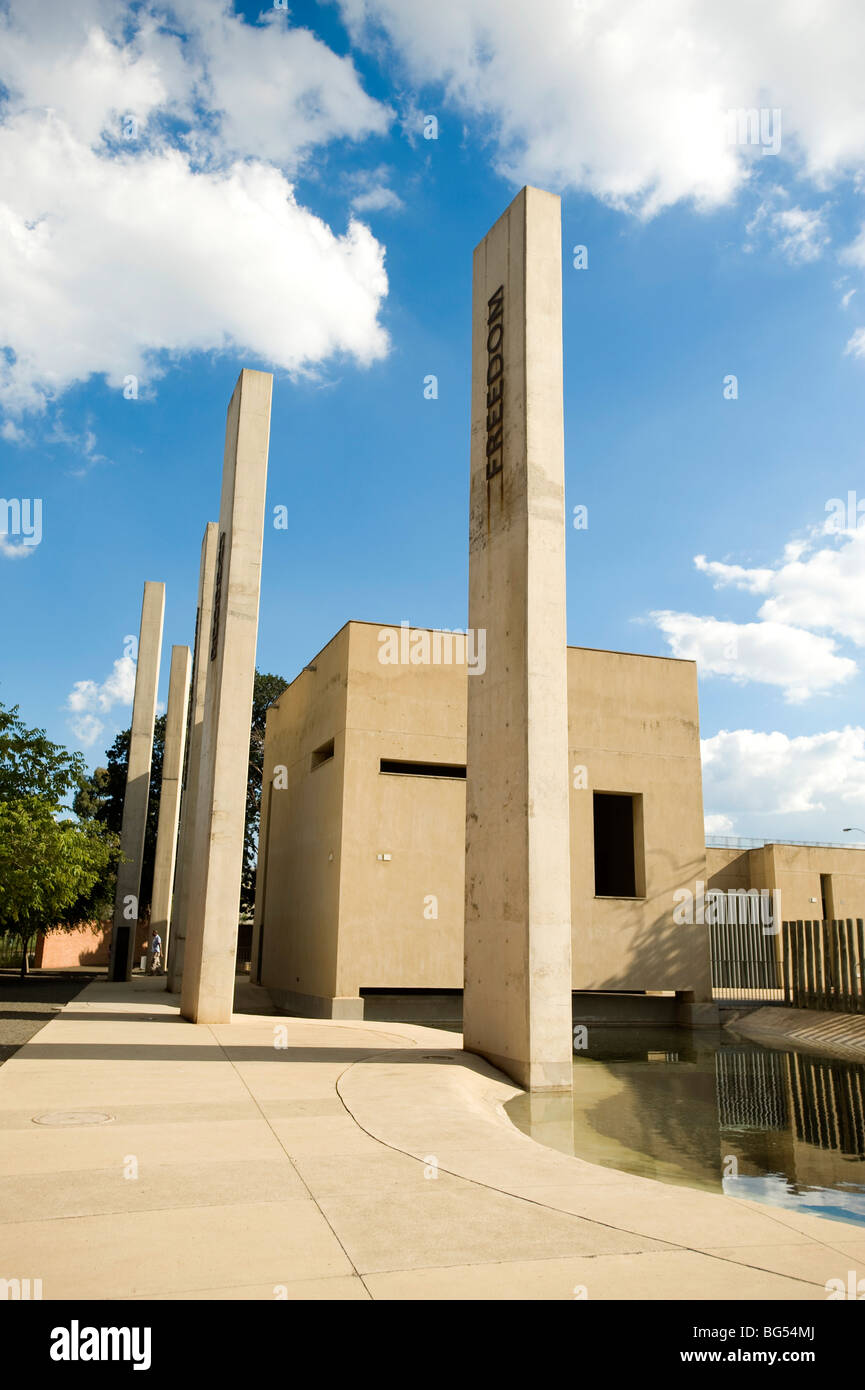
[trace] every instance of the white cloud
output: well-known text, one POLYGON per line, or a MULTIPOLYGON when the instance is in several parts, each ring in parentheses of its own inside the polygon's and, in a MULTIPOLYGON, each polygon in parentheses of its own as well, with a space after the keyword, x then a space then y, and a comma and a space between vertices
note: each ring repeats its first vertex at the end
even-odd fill
MULTIPOLYGON (((726 111, 747 108, 782 111, 782 158, 820 186, 865 167, 865 111, 861 99, 861 53, 865 45, 865 9, 854 0, 755 7, 750 0, 730 0, 722 6, 695 5, 692 0, 585 0, 548 0, 541 6, 509 0, 339 0, 342 13, 358 40, 373 43, 384 30, 416 84, 439 83, 461 108, 487 122, 500 170, 518 182, 584 189, 617 206, 628 206, 647 216, 683 198, 708 206, 728 202, 745 181, 753 157, 766 164, 755 146, 731 146, 726 139, 726 111)), ((801 230, 788 228, 792 253, 801 230)))
MULTIPOLYGON (((790 264, 802 264, 819 259, 830 240, 825 221, 825 208, 807 209, 798 206, 776 207, 779 201, 788 201, 788 196, 783 189, 775 188, 770 197, 762 201, 746 228, 747 235, 755 238, 761 233, 766 233, 773 244, 790 264)), ((753 241, 744 248, 749 251, 754 249, 753 241)))
POLYGON ((727 834, 746 817, 750 834, 758 834, 761 826, 769 836, 843 840, 843 826, 861 822, 865 809, 865 728, 857 726, 793 738, 777 731, 769 733, 746 729, 723 731, 702 742, 704 801, 709 813, 706 818, 708 834, 727 834), (789 827, 795 817, 795 828, 789 827))
POLYGON ((272 9, 258 26, 246 23, 212 0, 177 0, 168 7, 186 37, 185 43, 156 20, 156 9, 89 0, 72 8, 51 1, 38 8, 13 0, 8 16, 0 16, 0 81, 11 92, 0 123, 0 300, 4 305, 0 360, 0 402, 11 411, 38 409, 73 383, 101 373, 118 389, 127 375, 153 380, 168 354, 232 349, 291 372, 309 371, 333 354, 348 354, 365 366, 385 354, 388 340, 377 316, 387 289, 383 248, 360 221, 337 232, 298 203, 288 177, 315 146, 336 138, 360 139, 387 129, 390 112, 363 92, 352 63, 272 9), (133 139, 122 139, 125 118, 134 117, 133 139))
POLYGON ((732 817, 722 814, 705 814, 704 819, 704 831, 707 836, 714 835, 722 836, 731 835, 734 829, 734 821, 732 817))
POLYGON ((11 560, 26 558, 36 553, 36 547, 31 544, 10 541, 7 532, 0 532, 0 555, 11 560))
POLYGON ((114 661, 111 672, 101 684, 89 679, 76 682, 67 697, 66 708, 70 711, 71 717, 68 722, 82 745, 88 747, 94 744, 104 729, 104 722, 98 715, 109 713, 117 704, 131 706, 134 694, 136 663, 130 656, 124 656, 114 661))
POLYGON ((351 192, 351 206, 354 212, 401 211, 404 206, 402 199, 390 186, 392 171, 387 165, 382 164, 372 168, 353 169, 345 175, 345 185, 351 192))
POLYGON ((239 155, 251 155, 293 170, 311 147, 341 137, 356 140, 386 131, 393 113, 364 93, 351 59, 338 56, 306 28, 288 27, 287 15, 273 8, 261 11, 266 24, 253 26, 232 14, 230 4, 220 8, 211 0, 177 0, 174 8, 197 36, 202 72, 199 94, 209 110, 219 114, 219 142, 223 149, 239 155))
MULTIPOLYGON (((865 525, 832 530, 833 516, 830 512, 823 527, 813 532, 810 538, 787 548, 783 561, 775 568, 749 568, 718 562, 708 562, 704 556, 695 557, 695 566, 713 579, 715 588, 731 587, 766 596, 757 616, 764 622, 833 633, 865 648, 865 525)), ((838 501, 847 507, 847 498, 838 501)))
POLYGON ((858 668, 854 659, 839 653, 836 637, 865 648, 865 525, 861 525, 855 492, 846 497, 828 500, 824 522, 786 544, 782 558, 775 566, 752 567, 695 556, 695 567, 712 580, 715 589, 733 588, 763 598, 754 621, 743 623, 673 611, 654 611, 650 617, 667 636, 673 655, 697 660, 703 675, 723 675, 739 683, 760 682, 781 687, 788 702, 795 703, 828 691, 852 678, 858 668))
POLYGON ((352 200, 352 207, 356 212, 398 211, 402 209, 404 204, 397 194, 391 188, 380 186, 356 195, 352 200))
POLYGON ((67 722, 81 745, 85 747, 90 747, 95 743, 103 731, 104 727, 104 722, 94 715, 85 713, 73 717, 67 722))
POLYGON ((291 372, 305 369, 340 351, 367 365, 386 351, 387 337, 376 316, 387 287, 382 248, 363 224, 354 221, 341 237, 297 203, 281 172, 260 163, 237 164, 226 174, 192 173, 188 159, 177 151, 165 151, 133 160, 105 160, 50 123, 23 121, 14 130, 0 128, 0 185, 9 190, 3 216, 7 234, 0 255, 0 297, 6 305, 7 338, 16 353, 15 361, 0 361, 0 398, 10 407, 29 408, 96 372, 119 390, 129 373, 143 380, 154 374, 157 354, 236 348, 291 372))
POLYGON ((856 357, 865 357, 865 327, 859 327, 853 333, 847 343, 845 349, 845 354, 852 355, 856 357))
POLYGON ((782 687, 786 701, 797 703, 827 691, 851 678, 857 670, 856 663, 849 658, 837 655, 835 641, 786 624, 769 621, 742 624, 680 612, 655 611, 650 616, 666 636, 673 656, 697 661, 700 675, 725 675, 738 684, 759 682, 782 687))

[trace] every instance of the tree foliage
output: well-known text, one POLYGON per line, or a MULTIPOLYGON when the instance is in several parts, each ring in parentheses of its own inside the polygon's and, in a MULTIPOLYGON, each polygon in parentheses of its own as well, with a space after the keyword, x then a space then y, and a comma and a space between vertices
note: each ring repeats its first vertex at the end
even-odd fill
POLYGON ((22 974, 26 969, 28 945, 38 933, 61 927, 71 928, 102 916, 113 895, 113 876, 119 854, 119 837, 92 819, 63 819, 64 801, 72 792, 80 816, 88 780, 83 759, 48 740, 44 730, 27 728, 19 717, 17 706, 10 710, 0 705, 0 934, 18 939, 22 952, 22 974))
POLYGON ((87 777, 85 761, 80 753, 72 753, 48 739, 44 730, 28 728, 19 717, 18 706, 8 709, 0 703, 0 801, 9 801, 17 798, 38 797, 55 806, 62 805, 69 793, 81 787, 87 777))
MULTIPOLYGON (((118 836, 121 831, 131 733, 131 728, 118 734, 106 752, 106 767, 100 767, 87 779, 74 806, 79 815, 86 809, 93 818, 118 836)), ((145 917, 151 905, 158 824, 159 805, 163 765, 166 716, 161 714, 155 721, 146 825, 139 900, 140 915, 145 917)))
MULTIPOLYGON (((254 681, 245 811, 244 846, 240 909, 248 911, 254 905, 255 881, 260 813, 266 711, 289 684, 280 676, 256 671, 254 681)), ((128 728, 118 734, 106 754, 106 765, 85 778, 75 803, 76 813, 91 816, 110 830, 120 834, 131 732, 128 728)), ((139 903, 142 917, 149 910, 152 894, 164 749, 166 719, 164 715, 156 719, 139 903)))
POLYGON ((241 908, 248 911, 254 906, 263 770, 263 758, 266 716, 267 710, 289 685, 282 677, 256 671, 254 684, 245 816, 244 857, 241 892, 241 908))

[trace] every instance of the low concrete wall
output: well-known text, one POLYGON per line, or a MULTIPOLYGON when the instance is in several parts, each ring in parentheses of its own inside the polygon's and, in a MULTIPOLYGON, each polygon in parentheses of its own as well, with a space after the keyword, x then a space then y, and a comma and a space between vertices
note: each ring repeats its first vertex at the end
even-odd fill
POLYGON ((865 1015, 855 1015, 813 1010, 800 1010, 771 1006, 741 1013, 725 1022, 725 1027, 743 1037, 774 1046, 796 1048, 859 1061, 865 1060, 865 1015))
MULTIPOLYGON (((361 997, 334 998, 308 995, 269 987, 267 993, 277 1011, 291 1016, 453 1026, 462 1028, 463 998, 461 990, 361 990, 361 997)), ((719 1028, 718 1005, 692 1002, 679 996, 575 990, 572 994, 572 1020, 574 1024, 645 1027, 719 1028)))

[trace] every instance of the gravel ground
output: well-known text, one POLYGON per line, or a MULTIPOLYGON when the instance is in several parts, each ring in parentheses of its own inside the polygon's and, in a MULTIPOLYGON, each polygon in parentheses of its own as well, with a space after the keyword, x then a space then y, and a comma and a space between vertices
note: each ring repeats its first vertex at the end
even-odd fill
POLYGON ((82 973, 68 974, 61 971, 32 974, 22 980, 17 971, 1 970, 0 975, 0 1066, 34 1035, 96 976, 82 973))

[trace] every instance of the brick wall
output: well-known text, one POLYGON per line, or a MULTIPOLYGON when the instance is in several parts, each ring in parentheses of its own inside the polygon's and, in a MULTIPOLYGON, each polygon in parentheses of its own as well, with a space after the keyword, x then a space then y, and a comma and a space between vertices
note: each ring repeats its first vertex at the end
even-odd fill
POLYGON ((45 968, 65 968, 79 966, 108 965, 109 949, 112 924, 110 920, 106 922, 89 924, 72 931, 56 930, 39 937, 37 946, 35 966, 45 968))

